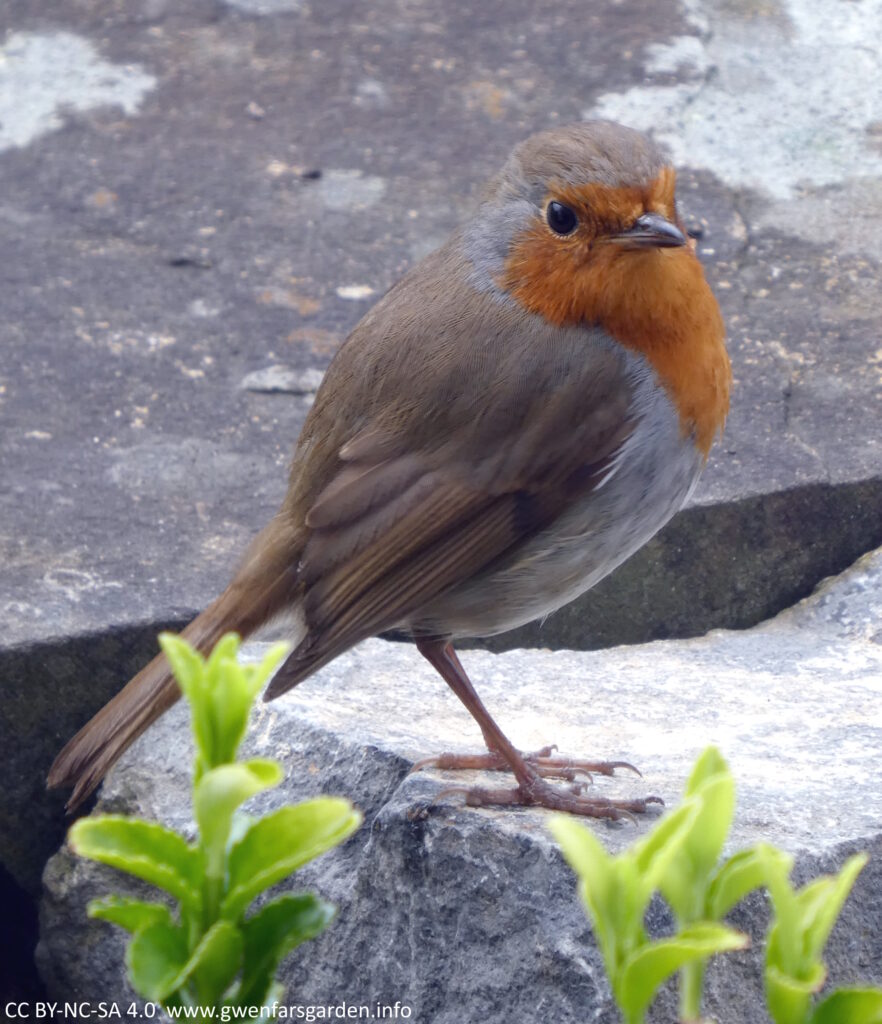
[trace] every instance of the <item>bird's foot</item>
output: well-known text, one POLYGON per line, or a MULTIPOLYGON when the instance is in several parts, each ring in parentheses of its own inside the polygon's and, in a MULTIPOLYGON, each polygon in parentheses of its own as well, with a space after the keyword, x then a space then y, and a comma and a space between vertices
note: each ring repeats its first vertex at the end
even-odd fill
MULTIPOLYGON (((553 756, 556 746, 552 745, 530 753, 522 754, 523 759, 540 777, 561 779, 573 783, 590 782, 594 774, 612 776, 617 768, 626 769, 641 775, 636 767, 626 761, 599 761, 553 756)), ((511 771, 511 766, 501 754, 493 750, 478 754, 445 753, 420 760, 412 766, 412 773, 428 767, 443 770, 511 771)))
POLYGON ((583 816, 614 821, 623 820, 636 821, 635 815, 645 813, 651 805, 664 805, 664 801, 656 796, 620 801, 597 797, 586 797, 583 792, 585 784, 578 782, 567 788, 555 787, 536 775, 513 789, 492 789, 480 787, 451 787, 438 794, 438 798, 456 794, 464 794, 466 806, 475 807, 502 806, 536 806, 583 816))

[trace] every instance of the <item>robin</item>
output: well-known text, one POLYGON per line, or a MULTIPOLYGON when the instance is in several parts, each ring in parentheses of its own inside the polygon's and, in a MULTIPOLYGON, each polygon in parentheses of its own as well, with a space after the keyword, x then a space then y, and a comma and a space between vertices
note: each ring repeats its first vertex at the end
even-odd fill
MULTIPOLYGON (((537 133, 516 147, 467 223, 398 282, 357 325, 333 359, 300 435, 292 463, 288 492, 277 515, 255 539, 228 588, 185 629, 184 637, 205 652, 229 629, 246 635, 283 614, 294 624, 295 646, 267 689, 265 700, 276 698, 362 639, 393 628, 406 632, 477 720, 488 750, 480 755, 445 754, 422 763, 447 768, 510 769, 515 788, 466 790, 469 806, 528 804, 613 820, 644 810, 652 799, 616 801, 586 795, 580 784, 560 785, 578 770, 609 773, 624 762, 571 761, 546 750, 524 755, 512 745, 483 705, 453 649, 455 640, 503 632, 550 613, 595 585, 654 535, 689 498, 727 415, 731 374, 721 314, 676 210, 674 170, 648 137, 613 122, 593 121, 537 133)), ((63 749, 49 772, 49 785, 74 784, 70 809, 82 802, 129 744, 180 697, 177 686, 161 654, 128 683, 63 749)))

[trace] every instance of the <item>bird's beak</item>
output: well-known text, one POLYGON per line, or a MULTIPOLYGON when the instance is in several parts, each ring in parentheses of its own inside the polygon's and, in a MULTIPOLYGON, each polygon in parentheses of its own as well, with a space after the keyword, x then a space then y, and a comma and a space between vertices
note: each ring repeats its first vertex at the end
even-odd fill
POLYGON ((677 226, 659 214, 645 213, 636 220, 632 227, 619 234, 611 236, 609 240, 627 249, 641 250, 655 248, 681 247, 687 244, 687 238, 677 226))

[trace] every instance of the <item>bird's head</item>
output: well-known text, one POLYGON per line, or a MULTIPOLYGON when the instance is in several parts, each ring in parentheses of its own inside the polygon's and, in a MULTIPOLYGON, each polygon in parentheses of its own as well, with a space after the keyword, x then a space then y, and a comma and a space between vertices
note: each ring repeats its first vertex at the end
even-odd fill
POLYGON ((694 266, 695 260, 676 210, 675 172, 648 136, 609 121, 592 121, 538 133, 517 146, 491 187, 477 219, 470 229, 471 240, 486 228, 486 255, 496 259, 486 267, 496 284, 530 309, 558 325, 603 320, 613 289, 621 284, 630 292, 634 277, 665 279, 682 266, 694 266))
POLYGON ((655 144, 643 133, 600 119, 542 132, 517 145, 499 175, 491 182, 479 212, 465 233, 466 248, 479 278, 508 295, 526 309, 556 326, 598 325, 620 343, 645 355, 674 396, 684 421, 706 453, 728 409, 729 367, 720 312, 676 209, 676 173, 655 144))

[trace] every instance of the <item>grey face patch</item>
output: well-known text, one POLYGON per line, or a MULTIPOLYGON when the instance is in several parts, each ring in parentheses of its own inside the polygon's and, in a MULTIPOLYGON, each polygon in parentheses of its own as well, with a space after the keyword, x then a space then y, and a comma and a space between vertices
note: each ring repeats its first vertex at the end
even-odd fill
POLYGON ((513 239, 527 228, 531 220, 540 214, 537 206, 521 196, 484 201, 463 231, 463 245, 471 266, 469 282, 477 291, 496 294, 501 300, 514 301, 496 284, 503 272, 513 239))

